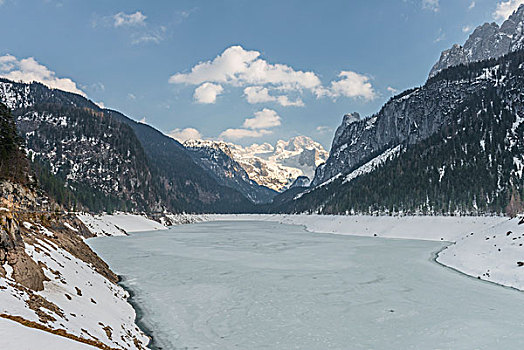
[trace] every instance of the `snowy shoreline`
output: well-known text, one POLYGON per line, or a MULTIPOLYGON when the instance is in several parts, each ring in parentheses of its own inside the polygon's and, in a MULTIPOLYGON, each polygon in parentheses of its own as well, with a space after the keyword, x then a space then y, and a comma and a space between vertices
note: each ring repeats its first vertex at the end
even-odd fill
POLYGON ((146 326, 142 320, 143 315, 143 311, 139 303, 134 301, 136 293, 129 287, 125 285, 125 277, 118 274, 119 280, 118 285, 127 292, 129 296, 127 299, 127 301, 135 311, 135 320, 134 322, 143 333, 149 338, 149 342, 147 345, 147 349, 152 350, 156 350, 160 349, 155 345, 155 339, 153 335, 153 331, 146 326))
MULTIPOLYGON (((414 216, 354 216, 238 214, 216 215, 184 215, 183 220, 179 218, 178 224, 211 221, 265 221, 302 226, 307 232, 399 239, 429 240, 450 243, 441 249, 432 253, 431 260, 442 267, 470 277, 520 291, 524 291, 524 267, 520 267, 519 261, 524 261, 524 225, 520 225, 520 220, 497 216, 474 217, 414 216)), ((115 235, 125 235, 129 232, 142 232, 168 229, 170 225, 162 224, 143 215, 119 213, 113 215, 85 216, 79 217, 96 236, 115 235)), ((131 296, 126 300, 134 308, 136 316, 135 323, 151 340, 147 348, 156 349, 153 334, 140 320, 142 312, 139 304, 133 301, 133 290, 125 284, 125 279, 117 283, 131 296)))
MULTIPOLYGON (((410 239, 452 242, 438 253, 434 261, 469 276, 524 291, 524 261, 524 227, 519 218, 512 219, 501 216, 373 216, 357 215, 351 216, 307 215, 255 214, 221 214, 195 215, 171 215, 171 224, 195 223, 203 221, 244 220, 269 221, 304 226, 306 230, 311 232, 398 239, 410 239)), ((113 215, 91 216, 78 216, 95 235, 124 235, 129 232, 164 230, 169 227, 142 215, 118 213, 113 215)))
MULTIPOLYGON (((445 241, 453 243, 436 254, 435 262, 470 276, 523 291, 524 289, 524 261, 524 227, 519 218, 512 219, 501 216, 373 216, 357 215, 351 216, 307 215, 255 214, 219 214, 197 215, 181 214, 170 216, 170 224, 194 223, 204 221, 241 220, 269 221, 304 226, 306 230, 311 232, 398 239, 410 239, 440 241, 445 241)), ((113 215, 91 216, 78 216, 95 235, 124 235, 128 232, 163 230, 167 229, 168 225, 162 224, 143 215, 119 213, 113 215)))

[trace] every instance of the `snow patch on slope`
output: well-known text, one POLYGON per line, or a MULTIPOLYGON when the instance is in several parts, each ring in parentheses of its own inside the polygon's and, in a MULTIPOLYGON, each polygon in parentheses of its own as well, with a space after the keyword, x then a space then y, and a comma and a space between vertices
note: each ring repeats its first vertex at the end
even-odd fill
POLYGON ((145 215, 118 212, 113 214, 100 214, 96 215, 85 213, 80 213, 76 215, 92 233, 97 236, 124 236, 128 233, 161 230, 165 230, 170 226, 174 225, 194 223, 205 219, 203 215, 184 214, 172 214, 166 213, 158 216, 158 222, 145 215))
POLYGON ((149 231, 158 230, 165 230, 167 227, 153 220, 149 219, 144 216, 135 214, 123 213, 96 215, 82 213, 76 215, 92 233, 98 236, 124 236, 131 232, 149 231))
POLYGON ((92 346, 74 341, 70 339, 40 330, 23 326, 21 324, 11 320, 0 318, 0 348, 3 349, 32 350, 36 349, 41 350, 94 350, 98 348, 92 346))
POLYGON ((371 172, 378 168, 381 165, 390 160, 394 158, 399 154, 401 150, 401 146, 399 144, 398 146, 391 148, 387 150, 383 153, 365 164, 356 169, 347 175, 343 183, 347 183, 360 176, 371 172))

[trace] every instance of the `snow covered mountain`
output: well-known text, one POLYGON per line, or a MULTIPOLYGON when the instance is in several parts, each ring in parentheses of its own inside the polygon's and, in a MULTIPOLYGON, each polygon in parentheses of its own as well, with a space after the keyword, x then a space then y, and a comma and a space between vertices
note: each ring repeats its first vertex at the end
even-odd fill
POLYGON ((500 26, 496 23, 486 23, 476 28, 467 40, 463 46, 456 44, 451 48, 442 52, 440 59, 433 67, 430 73, 430 77, 432 77, 442 70, 449 67, 494 58, 498 58, 510 52, 513 52, 524 48, 524 5, 522 5, 500 26))
MULTIPOLYGON (((273 146, 268 143, 260 144, 255 144, 245 147, 231 143, 227 143, 219 141, 186 141, 185 146, 193 148, 198 147, 215 147, 220 149, 231 156, 247 173, 250 179, 261 185, 277 191, 281 191, 287 189, 299 176, 305 176, 312 179, 317 166, 323 163, 327 158, 328 154, 322 146, 322 145, 305 136, 296 136, 287 141, 280 140, 273 146)), ((304 185, 304 178, 300 181, 304 185)))
POLYGON ((269 203, 277 193, 276 191, 264 186, 260 185, 249 177, 245 169, 239 163, 235 161, 230 148, 226 143, 204 140, 188 140, 183 144, 191 153, 196 163, 209 172, 219 183, 232 188, 240 192, 254 203, 258 204, 269 203))

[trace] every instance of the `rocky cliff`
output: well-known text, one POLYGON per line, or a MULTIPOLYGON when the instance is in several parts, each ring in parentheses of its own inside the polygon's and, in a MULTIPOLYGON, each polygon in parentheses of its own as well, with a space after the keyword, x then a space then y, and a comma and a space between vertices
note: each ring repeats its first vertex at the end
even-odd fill
POLYGON ((440 59, 432 68, 430 73, 430 77, 434 76, 443 69, 453 66, 500 57, 510 52, 517 51, 524 48, 524 6, 521 5, 518 10, 499 26, 497 23, 486 23, 476 28, 467 40, 463 46, 456 44, 451 48, 442 52, 440 59))

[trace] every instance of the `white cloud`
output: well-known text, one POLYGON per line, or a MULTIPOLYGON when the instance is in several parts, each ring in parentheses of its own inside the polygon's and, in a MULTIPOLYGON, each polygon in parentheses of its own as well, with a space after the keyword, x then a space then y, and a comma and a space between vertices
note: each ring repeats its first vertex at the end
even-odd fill
POLYGON ((128 14, 121 12, 111 16, 102 16, 94 15, 92 22, 92 27, 95 28, 100 26, 105 27, 112 27, 120 29, 125 29, 128 34, 133 45, 152 43, 157 44, 164 40, 168 34, 168 27, 161 25, 156 25, 150 26, 146 21, 147 17, 140 11, 135 11, 137 12, 128 14))
POLYGON ((462 29, 463 33, 469 33, 471 31, 472 27, 468 25, 466 27, 465 25, 462 29))
POLYGON ((328 96, 334 98, 341 97, 363 98, 367 100, 371 100, 375 98, 376 94, 369 80, 369 77, 350 71, 342 71, 339 75, 339 80, 331 82, 331 86, 328 88, 321 88, 316 90, 317 96, 328 96))
POLYGON ((387 89, 387 91, 393 94, 396 94, 398 91, 399 90, 390 86, 388 86, 387 89))
POLYGON ((265 129, 275 127, 281 125, 281 119, 279 115, 275 111, 270 109, 265 108, 262 110, 254 113, 255 116, 252 118, 245 119, 243 126, 244 128, 253 129, 265 129))
POLYGON ((194 128, 189 128, 181 129, 177 128, 168 133, 168 137, 169 136, 173 138, 180 142, 183 142, 187 140, 197 139, 201 139, 202 137, 201 133, 196 129, 194 128))
POLYGON ((329 88, 325 88, 317 74, 311 71, 296 70, 290 66, 283 64, 272 64, 261 58, 261 52, 253 50, 247 50, 240 46, 231 46, 225 50, 214 59, 198 63, 187 73, 176 73, 169 78, 169 83, 176 84, 199 85, 206 83, 244 87, 244 95, 249 103, 256 103, 275 102, 285 107, 290 106, 303 106, 304 102, 299 96, 308 91, 314 94, 319 98, 324 96, 341 97, 362 97, 368 100, 374 97, 374 91, 368 77, 349 71, 342 71, 339 75, 339 80, 332 82, 329 88), (291 93, 295 98, 290 98, 291 93))
POLYGON ((239 129, 227 129, 219 135, 219 138, 222 139, 237 140, 245 138, 256 138, 264 136, 272 133, 271 131, 262 129, 262 130, 239 129))
POLYGON ((236 140, 244 138, 255 138, 264 136, 272 133, 273 132, 267 129, 282 125, 281 124, 281 117, 273 110, 265 108, 262 110, 254 113, 254 117, 245 119, 242 128, 232 128, 226 130, 220 134, 219 138, 224 139, 236 140))
POLYGON ((303 101, 299 98, 297 98, 293 101, 290 100, 288 96, 284 95, 278 96, 273 96, 269 94, 269 89, 265 87, 259 86, 249 86, 244 89, 244 94, 246 97, 248 103, 253 104, 269 102, 274 102, 279 103, 282 107, 293 106, 304 106, 303 101))
POLYGON ((440 28, 436 39, 435 38, 434 43, 437 43, 445 39, 446 38, 446 34, 445 33, 442 29, 443 28, 440 28))
POLYGON ((128 95, 127 95, 129 99, 134 100, 136 100, 136 95, 132 94, 133 93, 128 93, 128 95))
POLYGON ((132 14, 127 14, 123 12, 118 13, 113 16, 114 24, 113 22, 114 27, 129 26, 143 26, 145 25, 145 21, 147 17, 139 11, 136 12, 132 14))
POLYGON ((7 54, 8 55, 0 56, 0 71, 8 71, 13 69, 16 67, 16 63, 17 61, 16 57, 11 55, 7 54))
POLYGON ((471 1, 470 5, 468 7, 469 10, 473 9, 476 5, 476 1, 471 1))
POLYGON ((87 89, 89 89, 96 92, 104 92, 105 90, 105 85, 103 83, 99 82, 91 84, 89 87, 84 87, 87 89))
POLYGON ((164 26, 160 26, 159 28, 151 30, 144 31, 140 31, 132 34, 132 44, 153 43, 157 44, 164 40, 166 36, 167 28, 164 26))
POLYGON ((299 98, 297 98, 293 101, 288 98, 288 96, 283 95, 281 96, 277 96, 277 101, 281 106, 286 107, 291 106, 298 107, 302 107, 304 106, 304 102, 299 98))
POLYGON ((325 134, 330 132, 334 130, 333 129, 327 126, 321 126, 323 125, 316 127, 316 131, 320 134, 325 134))
POLYGON ((201 85, 197 88, 195 90, 193 95, 194 99, 197 103, 208 104, 212 104, 216 102, 217 96, 223 92, 223 87, 220 85, 207 82, 201 85))
POLYGON ((269 91, 267 88, 259 86, 249 86, 251 87, 246 87, 244 90, 244 94, 246 97, 248 103, 252 104, 268 102, 276 101, 276 97, 272 96, 269 95, 269 91))
POLYGON ((285 90, 302 89, 312 89, 321 84, 320 81, 314 72, 295 71, 293 68, 283 64, 271 64, 264 60, 259 58, 260 52, 246 50, 240 46, 231 46, 221 54, 211 61, 202 62, 194 66, 189 73, 177 73, 170 77, 169 83, 184 83, 194 85, 199 85, 204 82, 210 82, 230 84, 235 86, 250 85, 261 85, 270 84, 285 90))
POLYGON ((440 8, 439 0, 422 0, 422 8, 428 10, 432 11, 437 12, 441 9, 440 8))
POLYGON ((15 81, 21 81, 26 83, 35 82, 39 82, 49 87, 79 94, 85 97, 87 95, 81 90, 80 90, 75 82, 68 78, 60 78, 56 76, 56 73, 50 70, 45 66, 40 64, 32 57, 19 60, 15 57, 11 55, 0 56, 0 77, 6 78, 15 81))
POLYGON ((507 1, 503 1, 498 3, 496 9, 493 14, 493 17, 498 20, 506 20, 512 13, 518 9, 520 5, 524 4, 524 0, 509 0, 507 1))

